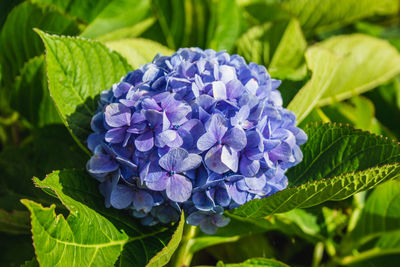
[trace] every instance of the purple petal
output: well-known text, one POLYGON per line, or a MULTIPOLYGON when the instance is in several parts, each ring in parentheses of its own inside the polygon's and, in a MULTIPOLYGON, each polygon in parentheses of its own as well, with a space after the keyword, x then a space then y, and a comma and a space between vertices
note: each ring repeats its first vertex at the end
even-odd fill
POLYGON ((219 214, 217 214, 212 217, 212 218, 215 225, 219 227, 223 227, 227 225, 228 223, 229 225, 230 219, 230 218, 224 216, 219 214))
POLYGON ((189 120, 180 126, 179 130, 184 130, 191 134, 192 135, 194 140, 196 140, 205 132, 204 127, 201 121, 197 119, 191 119, 189 120))
POLYGON ((126 82, 121 82, 113 88, 113 92, 115 97, 118 98, 122 96, 124 94, 128 92, 131 87, 132 89, 132 85, 126 82))
POLYGON ((142 122, 146 120, 146 117, 141 113, 136 112, 132 114, 131 119, 131 124, 136 124, 142 122))
POLYGON ((235 99, 240 97, 244 92, 244 88, 242 84, 239 80, 233 80, 231 81, 230 81, 226 84, 227 96, 230 99, 235 99))
POLYGON ((95 173, 93 174, 100 173, 106 173, 111 172, 117 170, 119 166, 116 161, 112 159, 109 155, 101 154, 99 155, 93 155, 90 159, 87 165, 89 173, 95 173))
POLYGON ((173 175, 172 175, 168 181, 166 189, 166 193, 169 199, 176 202, 183 202, 189 199, 191 194, 192 188, 192 184, 189 179, 181 175, 177 174, 173 175))
POLYGON ((111 193, 110 199, 110 203, 114 208, 121 209, 127 208, 132 202, 133 200, 133 191, 130 187, 120 184, 119 183, 111 193))
POLYGON ((162 147, 166 145, 168 145, 174 141, 177 137, 177 131, 173 130, 166 130, 157 135, 157 138, 159 142, 162 147))
POLYGON ((162 175, 162 171, 160 167, 159 167, 157 163, 149 162, 142 168, 142 169, 140 173, 140 177, 142 181, 151 182, 155 182, 159 180, 162 175))
POLYGON ((212 82, 212 90, 214 98, 219 100, 222 99, 227 99, 227 95, 226 88, 224 83, 220 81, 215 81, 217 82, 212 82))
POLYGON ((209 125, 207 127, 207 132, 208 132, 213 135, 215 140, 222 140, 222 139, 227 131, 228 130, 225 119, 221 114, 216 114, 212 115, 209 125))
POLYGON ((118 103, 111 103, 106 107, 105 112, 105 120, 107 124, 111 127, 120 127, 131 124, 130 123, 131 115, 131 112, 129 108, 122 104, 118 103))
POLYGON ((160 158, 159 163, 160 166, 164 169, 168 171, 177 171, 176 168, 180 166, 182 162, 183 161, 187 158, 189 154, 186 150, 179 148, 175 148, 170 150, 167 154, 160 158))
POLYGON ((93 152, 94 152, 95 148, 103 141, 104 135, 105 134, 101 134, 94 133, 90 134, 87 140, 87 145, 89 149, 93 152))
POLYGON ((193 203, 197 209, 205 211, 213 210, 211 209, 214 207, 214 203, 212 199, 203 191, 199 191, 194 193, 193 194, 192 199, 193 203))
POLYGON ((165 171, 160 178, 156 181, 152 182, 146 181, 146 186, 150 189, 156 191, 162 191, 166 189, 168 182, 170 178, 170 175, 169 177, 165 171))
POLYGON ((242 205, 246 202, 247 198, 247 192, 238 190, 238 189, 235 184, 233 184, 228 187, 228 190, 231 197, 237 204, 242 205))
POLYGON ((203 221, 200 225, 200 229, 205 233, 209 235, 213 235, 217 232, 218 228, 211 220, 211 218, 207 218, 207 219, 203 221))
POLYGON ((182 161, 178 162, 178 163, 175 167, 175 171, 180 173, 185 172, 190 170, 195 169, 201 165, 202 159, 199 155, 191 153, 182 161))
POLYGON ((294 157, 292 153, 292 149, 290 147, 287 143, 281 143, 281 145, 280 145, 268 153, 270 158, 273 162, 277 162, 275 161, 280 160, 286 162, 293 162, 295 161, 294 157))
POLYGON ((239 158, 239 152, 236 151, 231 148, 231 147, 225 145, 222 147, 221 160, 223 164, 224 164, 230 169, 234 172, 237 172, 238 168, 239 158))
POLYGON ((225 144, 238 151, 242 150, 246 145, 247 143, 246 135, 243 129, 242 129, 235 127, 233 128, 231 128, 223 138, 222 141, 223 144, 225 144))
POLYGON ((144 100, 143 98, 141 105, 142 103, 142 108, 146 110, 152 109, 153 110, 161 111, 162 110, 161 108, 153 98, 145 98, 144 100))
POLYGON ((124 141, 126 134, 126 130, 128 130, 124 127, 119 127, 121 128, 113 128, 107 131, 105 135, 105 141, 111 143, 115 144, 116 143, 120 143, 124 141))
POLYGON ((258 160, 250 160, 246 157, 245 156, 241 158, 240 163, 240 171, 243 175, 247 177, 251 177, 255 176, 258 172, 260 168, 260 164, 258 160))
POLYGON ((162 113, 155 110, 145 110, 144 116, 145 116, 147 121, 149 122, 152 127, 155 127, 159 125, 163 122, 163 117, 162 113))
POLYGON ((151 195, 145 191, 141 190, 139 190, 135 192, 133 198, 133 208, 137 211, 142 211, 146 213, 150 212, 154 204, 153 199, 151 195))
POLYGON ((153 133, 152 131, 149 131, 145 133, 140 135, 136 138, 134 142, 136 147, 139 151, 144 152, 148 151, 153 148, 154 144, 154 140, 153 133))
POLYGON ((227 83, 230 81, 235 80, 237 79, 236 72, 235 68, 227 65, 223 65, 219 67, 220 76, 220 80, 224 83, 226 84, 227 83))
POLYGON ((202 151, 208 150, 209 149, 216 144, 218 140, 217 141, 215 137, 213 134, 209 133, 206 133, 200 137, 197 142, 197 148, 202 151))
POLYGON ((181 128, 179 128, 178 131, 179 136, 182 140, 182 143, 181 147, 189 151, 190 150, 192 150, 194 141, 193 138, 194 138, 192 134, 189 132, 181 128))
POLYGON ((214 199, 217 204, 223 207, 225 207, 229 205, 231 201, 231 198, 225 186, 223 187, 217 187, 215 190, 215 192, 214 199))
POLYGON ((244 106, 240 108, 240 110, 236 113, 234 117, 231 118, 231 124, 234 126, 242 127, 241 125, 246 121, 250 113, 250 109, 248 105, 244 105, 244 106))
POLYGON ((275 148, 281 144, 281 141, 276 139, 264 139, 263 143, 264 145, 264 149, 265 151, 269 151, 275 148))
POLYGON ((205 156, 205 163, 206 165, 210 170, 219 174, 221 174, 227 171, 230 171, 228 167, 222 163, 221 159, 222 147, 220 146, 215 146, 209 150, 205 156))
POLYGON ((193 212, 195 213, 190 214, 186 219, 187 224, 191 225, 196 226, 200 225, 206 217, 206 215, 202 213, 198 212, 193 212))

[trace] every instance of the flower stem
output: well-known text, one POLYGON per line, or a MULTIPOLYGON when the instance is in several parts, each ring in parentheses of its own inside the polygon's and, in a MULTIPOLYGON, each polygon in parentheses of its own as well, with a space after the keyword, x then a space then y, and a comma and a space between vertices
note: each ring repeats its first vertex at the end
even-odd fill
POLYGON ((191 261, 193 257, 193 253, 191 252, 191 248, 193 244, 195 236, 197 235, 198 229, 197 227, 186 224, 185 226, 183 235, 181 243, 172 260, 170 266, 175 267, 189 267, 191 263, 191 261))

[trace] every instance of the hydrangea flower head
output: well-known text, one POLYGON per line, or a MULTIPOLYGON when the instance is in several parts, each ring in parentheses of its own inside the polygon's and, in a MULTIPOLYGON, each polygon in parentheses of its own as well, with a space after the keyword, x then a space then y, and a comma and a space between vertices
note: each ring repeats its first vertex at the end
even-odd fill
POLYGON ((307 139, 306 134, 296 126, 295 115, 282 107, 281 95, 277 89, 281 82, 271 78, 265 67, 253 63, 247 64, 241 56, 195 48, 180 49, 171 56, 156 56, 153 61, 129 73, 110 89, 101 93, 98 111, 92 119, 91 126, 93 133, 87 138, 88 146, 93 155, 87 164, 87 171, 100 182, 100 192, 105 196, 105 206, 120 209, 127 209, 144 224, 151 225, 176 221, 183 210, 187 216, 187 223, 200 226, 205 233, 214 234, 218 228, 228 224, 229 219, 223 216, 224 210, 235 208, 251 200, 267 197, 287 187, 285 171, 302 160, 301 146, 307 139))

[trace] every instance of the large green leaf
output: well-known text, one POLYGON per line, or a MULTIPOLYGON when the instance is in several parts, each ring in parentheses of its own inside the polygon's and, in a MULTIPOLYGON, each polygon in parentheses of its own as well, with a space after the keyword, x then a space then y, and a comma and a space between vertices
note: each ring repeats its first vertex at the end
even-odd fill
POLYGON ((305 56, 308 67, 313 73, 311 78, 300 90, 290 102, 287 108, 295 113, 297 117, 297 122, 300 123, 313 109, 317 105, 318 101, 329 87, 330 82, 333 78, 338 67, 340 60, 336 55, 325 49, 321 49, 317 47, 311 47, 306 52, 305 56))
POLYGON ((231 263, 229 264, 225 264, 221 261, 217 263, 216 267, 259 267, 257 266, 263 267, 261 266, 268 267, 287 267, 289 266, 279 261, 273 259, 257 258, 252 258, 254 259, 249 259, 241 263, 237 263, 235 264, 231 263))
POLYGON ((285 78, 300 79, 304 78, 306 71, 304 59, 304 53, 307 47, 307 43, 304 37, 300 26, 298 20, 292 19, 287 26, 279 43, 274 53, 268 68, 268 70, 273 77, 281 78, 285 78))
POLYGON ((300 185, 306 182, 319 179, 332 177, 346 173, 363 170, 373 167, 391 163, 396 163, 400 162, 400 145, 396 142, 390 140, 370 133, 355 129, 350 126, 344 126, 336 124, 310 124, 303 129, 308 134, 308 141, 301 148, 303 155, 303 159, 301 163, 296 166, 289 169, 287 173, 289 181, 289 186, 294 185, 300 185))
POLYGON ((62 123, 53 101, 50 96, 47 84, 47 79, 45 71, 44 56, 39 56, 31 59, 24 65, 19 76, 17 76, 14 86, 15 86, 11 100, 11 107, 16 110, 33 125, 41 127, 47 124, 56 123, 62 123))
POLYGON ((230 51, 235 43, 241 32, 242 22, 241 11, 238 5, 236 0, 214 0, 210 2, 212 7, 210 17, 210 23, 208 29, 207 47, 211 48, 218 51, 221 50, 225 50, 230 51))
POLYGON ((246 58, 250 62, 254 62, 259 64, 268 65, 268 70, 271 75, 276 78, 298 80, 303 79, 306 73, 306 68, 304 60, 304 55, 307 45, 301 30, 298 20, 292 19, 258 25, 251 28, 238 39, 237 43, 238 53, 246 58))
POLYGON ((325 92, 321 99, 319 100, 318 105, 325 105, 336 101, 340 101, 365 92, 372 89, 396 76, 400 71, 400 53, 392 46, 388 42, 375 38, 360 34, 354 34, 347 36, 339 36, 331 38, 318 44, 317 47, 324 48, 341 57, 342 59, 333 79, 330 82, 329 88, 325 92))
POLYGON ((47 195, 40 190, 32 186, 32 176, 43 177, 54 169, 73 168, 81 168, 85 166, 85 163, 88 159, 87 155, 78 147, 66 129, 63 125, 51 125, 37 129, 33 132, 29 139, 24 141, 20 146, 9 146, 4 148, 0 154, 0 207, 6 210, 20 210, 25 208, 20 204, 19 199, 24 198, 28 198, 43 202, 47 201, 47 195))
POLYGON ((323 1, 315 0, 284 0, 281 6, 290 13, 298 17, 303 28, 307 31, 329 27, 333 27, 347 24, 360 19, 378 14, 382 15, 389 14, 395 14, 399 7, 399 2, 396 0, 382 0, 378 1, 372 0, 340 0, 342 1, 332 0, 323 1))
MULTIPOLYGON (((83 266, 93 255, 93 244, 102 244, 97 253, 100 258, 93 259, 93 264, 101 266, 107 263, 103 258, 101 252, 103 248, 110 252, 109 262, 115 261, 117 256, 120 255, 119 262, 120 266, 143 266, 147 264, 154 266, 160 266, 167 263, 180 241, 183 229, 184 219, 172 226, 143 227, 128 212, 104 208, 104 198, 98 191, 98 183, 83 170, 65 170, 54 172, 41 181, 35 177, 36 185, 57 196, 66 207, 70 210, 70 214, 66 221, 62 218, 64 224, 68 223, 72 231, 76 233, 76 238, 71 246, 86 255, 88 258, 75 259, 74 266, 83 266), (99 239, 108 231, 114 235, 115 239, 99 239)), ((45 257, 45 262, 53 260, 57 263, 59 259, 62 266, 69 264, 74 257, 74 251, 65 250, 64 254, 53 253, 51 257, 43 251, 36 251, 40 263, 44 266, 40 256, 45 257)), ((60 249, 69 231, 66 231, 57 227, 45 232, 36 232, 37 240, 41 239, 37 236, 50 234, 58 240, 63 242, 59 243, 60 249)), ((49 223, 54 223, 57 219, 54 214, 53 208, 44 208, 29 202, 29 206, 35 207, 33 211, 48 214, 49 223)), ((38 221, 40 227, 46 227, 45 222, 38 221)), ((41 242, 40 246, 46 249, 47 243, 41 242)), ((37 250, 35 238, 35 230, 33 230, 35 246, 37 250)))
POLYGON ((376 188, 368 198, 366 203, 362 210, 362 214, 356 226, 353 231, 352 236, 355 240, 362 241, 363 238, 371 238, 368 236, 372 235, 372 237, 377 236, 394 231, 400 231, 400 181, 396 180, 386 183, 376 188))
POLYGON ((207 1, 197 0, 152 0, 153 9, 169 48, 176 50, 181 47, 189 47, 194 46, 203 47, 205 46, 206 30, 208 23, 208 8, 207 1))
POLYGON ((374 187, 384 181, 400 177, 400 163, 394 163, 357 172, 344 174, 327 179, 321 179, 301 185, 297 187, 291 187, 276 193, 269 197, 257 200, 253 200, 233 210, 234 214, 239 216, 257 218, 264 217, 274 213, 286 212, 295 208, 305 208, 317 205, 326 201, 334 200, 335 201, 342 200, 354 194, 374 187))
POLYGON ((95 19, 102 11, 106 7, 115 0, 84 0, 86 1, 78 0, 30 0, 33 2, 41 3, 45 3, 53 5, 64 12, 77 18, 84 23, 89 23, 95 19))
POLYGON ((79 38, 63 37, 48 34, 38 31, 45 44, 46 50, 46 62, 50 93, 59 111, 64 122, 75 138, 79 140, 82 147, 87 137, 90 133, 90 121, 97 108, 97 98, 101 91, 109 89, 112 85, 120 80, 131 68, 121 56, 116 53, 111 51, 99 42, 79 38))
POLYGON ((397 143, 375 135, 345 126, 326 124, 311 124, 304 129, 308 136, 309 140, 302 148, 304 159, 300 164, 290 169, 287 174, 289 181, 289 188, 263 199, 252 201, 234 210, 234 214, 246 217, 263 217, 273 213, 285 212, 298 207, 310 207, 328 200, 339 200, 344 199, 358 192, 371 188, 384 181, 400 176, 400 147, 397 143), (299 187, 290 187, 295 185, 299 187))
POLYGON ((303 87, 288 106, 290 110, 294 111, 297 116, 298 122, 301 122, 316 105, 320 106, 343 100, 370 90, 396 76, 400 71, 400 54, 387 42, 379 39, 360 34, 334 37, 315 45, 308 50, 306 54, 306 58, 308 66, 313 73, 311 80, 303 87))
POLYGON ((96 17, 85 29, 80 36, 91 38, 95 38, 106 33, 131 26, 136 24, 140 22, 151 15, 150 0, 114 0, 103 9, 96 17))
POLYGON ((0 38, 0 63, 8 68, 2 68, 4 84, 10 84, 28 59, 43 53, 43 45, 39 37, 33 30, 34 27, 39 28, 49 32, 61 34, 75 34, 79 31, 76 22, 70 17, 60 12, 57 8, 41 3, 36 4, 28 1, 21 4, 14 8, 8 16, 6 21, 1 31, 0 38))
POLYGON ((174 52, 166 47, 154 41, 140 38, 130 38, 128 39, 123 39, 115 41, 107 42, 106 46, 113 50, 117 52, 124 57, 125 57, 129 64, 136 69, 141 65, 151 62, 155 56, 159 53, 163 55, 170 55, 174 52))
POLYGON ((112 266, 115 262, 129 238, 125 233, 121 232, 110 223, 107 219, 80 203, 70 199, 60 197, 64 204, 71 212, 66 220, 61 214, 56 215, 55 210, 55 205, 45 208, 39 204, 25 199, 21 202, 28 208, 31 213, 31 219, 33 238, 36 255, 41 266, 112 266))

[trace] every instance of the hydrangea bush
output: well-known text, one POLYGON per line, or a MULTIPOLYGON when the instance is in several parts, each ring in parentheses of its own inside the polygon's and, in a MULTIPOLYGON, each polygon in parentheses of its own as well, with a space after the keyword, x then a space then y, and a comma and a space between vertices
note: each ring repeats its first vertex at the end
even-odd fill
POLYGON ((227 267, 248 266, 306 267, 343 266, 398 266, 400 251, 400 106, 398 101, 400 78, 399 0, 290 0, 268 1, 218 0, 87 0, 83 1, 19 0, 0 2, 0 238, 0 266, 80 267, 84 266, 157 267, 210 266, 227 267))
POLYGON ((271 78, 265 67, 253 63, 247 64, 243 57, 209 49, 204 51, 198 48, 182 48, 171 56, 156 56, 152 62, 130 72, 109 90, 101 92, 98 111, 90 122, 93 132, 86 141, 93 155, 87 164, 87 171, 100 182, 99 188, 105 199, 105 206, 120 209, 129 209, 134 217, 141 218, 142 224, 149 225, 178 221, 182 209, 186 215, 188 224, 197 225, 205 232, 211 234, 230 221, 221 214, 226 210, 240 206, 251 200, 266 197, 287 187, 288 183, 285 173, 287 169, 299 163, 302 159, 301 145, 307 141, 307 135, 297 126, 294 113, 282 107, 282 99, 278 89, 280 81, 271 78))

